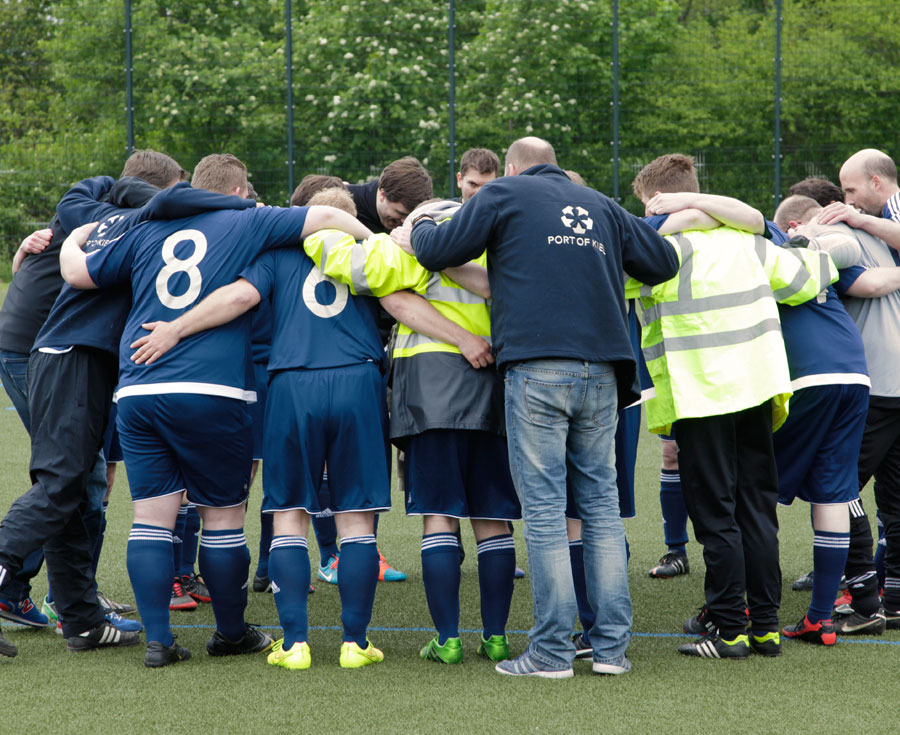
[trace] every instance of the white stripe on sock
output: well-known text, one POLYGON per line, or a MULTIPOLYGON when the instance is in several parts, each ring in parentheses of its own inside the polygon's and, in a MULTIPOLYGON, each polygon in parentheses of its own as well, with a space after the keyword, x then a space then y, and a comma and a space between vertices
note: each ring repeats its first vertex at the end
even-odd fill
POLYGON ((374 534, 366 535, 352 537, 345 537, 340 539, 340 545, 342 546, 348 543, 375 544, 376 540, 374 534))
POLYGON ((421 549, 424 550, 442 547, 447 547, 457 550, 459 547, 458 540, 454 534, 434 534, 423 538, 421 544, 421 549))
POLYGON ((307 539, 299 536, 286 536, 282 537, 278 537, 273 539, 270 545, 270 551, 279 548, 297 547, 300 548, 308 549, 308 544, 307 539))
POLYGON ((478 555, 479 554, 498 550, 515 549, 514 540, 510 535, 499 539, 489 539, 478 543, 476 549, 478 555))

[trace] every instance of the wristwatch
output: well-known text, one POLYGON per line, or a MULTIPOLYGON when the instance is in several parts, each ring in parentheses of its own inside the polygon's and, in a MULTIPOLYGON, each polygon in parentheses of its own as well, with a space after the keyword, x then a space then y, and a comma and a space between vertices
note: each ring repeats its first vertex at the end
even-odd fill
POLYGON ((428 219, 435 223, 434 217, 430 213, 425 212, 418 215, 413 219, 411 223, 411 227, 415 227, 417 223, 418 223, 424 219, 428 219))

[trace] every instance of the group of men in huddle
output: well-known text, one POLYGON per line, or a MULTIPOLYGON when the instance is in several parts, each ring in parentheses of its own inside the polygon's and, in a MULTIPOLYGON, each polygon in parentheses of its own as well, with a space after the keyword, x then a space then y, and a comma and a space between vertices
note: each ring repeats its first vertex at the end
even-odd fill
MULTIPOLYGON (((124 179, 92 178, 71 189, 58 207, 59 272, 66 283, 27 352, 33 486, 0 522, 0 595, 11 596, 30 554, 42 547, 69 650, 137 644, 140 636, 108 619, 98 602, 91 561, 96 539, 85 522, 97 494, 88 490, 113 395, 135 509, 126 560, 147 641, 144 664, 159 668, 191 657, 169 627, 174 529, 185 496, 203 517, 198 563, 217 619, 209 655, 268 652, 268 663, 288 669, 310 668, 308 520, 330 508, 340 537, 341 667, 360 668, 385 658, 367 637, 380 567, 375 516, 390 507, 390 440, 405 453, 406 513, 423 516, 422 576, 437 635, 421 650, 421 658, 451 664, 464 660, 458 628, 460 569, 459 518, 470 518, 476 539, 483 629, 477 650, 504 674, 566 679, 576 657, 591 658, 595 674, 625 674, 632 616, 621 500, 633 492, 616 416, 639 397, 636 354, 644 359, 653 389, 644 393, 649 428, 677 441, 683 501, 707 561, 706 604, 684 627, 700 636, 680 652, 716 658, 781 654, 781 634, 831 646, 837 633, 877 632, 900 618, 900 578, 892 481, 894 381, 883 361, 893 322, 891 258, 900 238, 882 217, 859 213, 897 199, 896 170, 878 151, 861 151, 840 170, 847 203, 818 207, 792 194, 770 222, 737 200, 700 194, 691 158, 665 155, 645 167, 633 184, 650 217, 643 222, 559 167, 549 142, 527 137, 511 143, 501 178, 498 157, 482 148, 467 152, 460 165, 461 202, 431 200, 431 179, 416 159, 399 159, 370 184, 348 186, 331 176, 305 178, 287 208, 258 206, 249 196, 246 166, 224 153, 200 161, 189 186, 176 162, 152 151, 135 154, 157 169, 142 200, 121 196, 124 179), (814 600, 802 622, 779 630, 780 576, 775 505, 798 496, 814 504, 814 600), (253 458, 263 459, 263 512, 273 518, 267 573, 284 633, 279 641, 244 621, 250 558, 243 529, 253 458), (510 523, 523 517, 535 618, 527 650, 512 659, 506 629, 516 566, 510 523), (873 472, 888 552, 883 604, 858 491, 873 472), (261 313, 272 336, 265 379, 253 378, 251 340, 261 313), (254 452, 249 404, 266 390, 262 451, 254 452), (831 609, 845 568, 850 600, 835 616, 831 609), (855 325, 833 292, 837 261, 855 325), (635 344, 634 312, 625 299, 638 299, 644 311, 641 344, 635 344), (386 354, 382 307, 399 322, 386 354), (586 630, 572 636, 577 612, 586 630), (566 519, 580 521, 576 542, 566 519)), ((15 655, 15 647, 0 633, 0 653, 15 655)))

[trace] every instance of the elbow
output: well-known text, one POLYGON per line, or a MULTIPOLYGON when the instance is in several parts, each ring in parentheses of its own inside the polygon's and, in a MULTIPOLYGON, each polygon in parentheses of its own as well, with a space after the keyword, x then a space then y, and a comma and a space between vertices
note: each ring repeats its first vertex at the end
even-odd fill
POLYGON ((398 291, 379 298, 379 303, 392 318, 399 322, 405 323, 408 318, 408 311, 406 308, 406 301, 405 294, 409 292, 398 291))
POLYGON ((71 287, 80 289, 95 288, 95 285, 88 274, 86 268, 83 263, 79 264, 60 257, 60 274, 65 282, 71 287))
POLYGON ((847 290, 847 295, 854 298, 870 299, 879 297, 885 295, 886 292, 874 285, 856 283, 852 287, 847 290))
POLYGON ((239 313, 244 313, 258 305, 261 299, 259 293, 254 289, 244 289, 235 294, 232 298, 231 302, 233 309, 239 313))
POLYGON ((227 302, 230 306, 232 311, 241 314, 246 312, 258 305, 261 300, 260 291, 248 281, 241 279, 230 286, 222 287, 229 290, 227 302))

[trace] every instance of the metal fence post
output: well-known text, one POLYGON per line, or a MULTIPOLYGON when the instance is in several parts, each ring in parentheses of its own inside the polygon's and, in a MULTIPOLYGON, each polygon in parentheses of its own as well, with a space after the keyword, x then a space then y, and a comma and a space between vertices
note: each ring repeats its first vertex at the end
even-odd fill
POLYGON ((285 33, 286 37, 285 54, 286 80, 287 89, 286 100, 287 139, 286 143, 287 153, 287 168, 288 188, 287 199, 289 200, 294 190, 294 118, 292 63, 292 21, 291 0, 285 0, 285 33))
POLYGON ((619 40, 618 36, 619 28, 618 13, 619 5, 618 0, 612 0, 612 66, 613 88, 612 113, 612 130, 613 138, 612 142, 613 152, 612 164, 613 172, 613 183, 612 198, 617 202, 621 201, 619 193, 619 146, 620 142, 619 117, 620 102, 619 97, 619 74, 620 70, 619 59, 619 40))
POLYGON ((455 151, 456 144, 455 137, 455 18, 455 0, 449 0, 449 19, 448 28, 449 62, 449 152, 448 162, 449 180, 448 197, 452 197, 455 193, 454 186, 455 178, 454 173, 456 156, 455 151))
POLYGON ((125 0, 124 4, 125 20, 125 70, 126 92, 126 105, 127 155, 130 156, 134 150, 134 115, 133 92, 133 63, 132 40, 133 32, 131 6, 131 0, 125 0))
POLYGON ((782 159, 781 146, 782 138, 781 134, 782 76, 782 0, 776 0, 775 7, 776 21, 775 50, 775 77, 774 122, 774 191, 773 198, 775 207, 779 204, 781 197, 781 167, 782 159))

